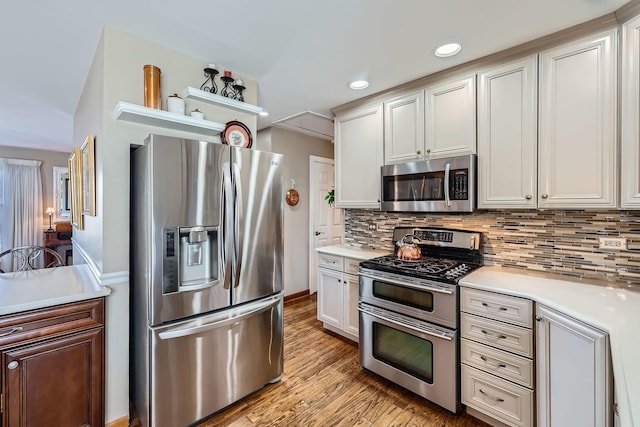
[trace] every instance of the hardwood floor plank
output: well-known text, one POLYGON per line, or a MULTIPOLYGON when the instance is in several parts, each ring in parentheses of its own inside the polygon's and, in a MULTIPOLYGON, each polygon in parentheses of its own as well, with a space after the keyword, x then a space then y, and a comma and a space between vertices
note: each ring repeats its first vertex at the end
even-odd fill
POLYGON ((320 427, 337 426, 341 427, 358 426, 370 427, 409 426, 432 427, 484 427, 488 425, 465 414, 456 416, 385 379, 363 369, 359 364, 357 344, 326 330, 316 318, 316 299, 313 295, 286 302, 284 312, 285 331, 284 346, 285 359, 283 376, 280 382, 271 384, 202 422, 196 427, 238 427, 289 426, 320 427))

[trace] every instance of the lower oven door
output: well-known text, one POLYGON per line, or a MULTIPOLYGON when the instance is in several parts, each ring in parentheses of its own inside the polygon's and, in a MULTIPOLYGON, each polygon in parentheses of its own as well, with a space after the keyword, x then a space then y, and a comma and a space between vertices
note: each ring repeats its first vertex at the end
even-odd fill
POLYGON ((441 327, 360 302, 358 309, 360 313, 359 346, 360 363, 365 368, 455 413, 459 412, 460 403, 459 394, 458 345, 457 331, 441 327))

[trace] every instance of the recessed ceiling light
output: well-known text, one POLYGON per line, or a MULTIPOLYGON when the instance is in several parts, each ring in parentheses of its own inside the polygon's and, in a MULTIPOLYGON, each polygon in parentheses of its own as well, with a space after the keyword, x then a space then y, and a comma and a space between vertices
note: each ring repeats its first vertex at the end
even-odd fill
POLYGON ((354 90, 361 90, 366 88, 369 86, 369 82, 365 80, 356 80, 349 83, 349 87, 354 90))
POLYGON ((449 43, 443 45, 439 47, 435 50, 435 55, 439 57, 447 57, 452 56, 460 52, 461 50, 461 45, 458 43, 449 43))
POLYGON ((266 111, 261 111, 259 114, 260 116, 265 117, 269 115, 270 114, 266 111))

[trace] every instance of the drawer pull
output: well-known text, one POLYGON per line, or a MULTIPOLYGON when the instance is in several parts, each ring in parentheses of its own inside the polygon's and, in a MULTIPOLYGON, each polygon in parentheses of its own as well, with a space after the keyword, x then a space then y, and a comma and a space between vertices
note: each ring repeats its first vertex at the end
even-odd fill
POLYGON ((496 308, 484 302, 482 302, 482 304, 485 308, 492 309, 498 311, 507 311, 507 308, 505 307, 499 306, 501 307, 496 308))
POLYGON ((24 330, 23 329, 23 327, 15 327, 10 330, 10 331, 3 333, 0 334, 0 337, 4 337, 12 334, 16 332, 24 330))
POLYGON ((508 338, 504 335, 503 334, 495 335, 489 333, 485 330, 482 330, 480 331, 488 337, 499 339, 505 339, 508 338))
POLYGON ((485 396, 497 402, 504 402, 504 399, 500 398, 497 398, 490 395, 485 392, 481 389, 479 389, 479 392, 485 396))
MULTIPOLYGON (((506 364, 502 363, 493 363, 488 361, 490 360, 483 355, 480 356, 480 357, 487 365, 498 368, 506 368, 506 364)), ((497 362, 499 362, 495 359, 491 359, 494 360, 497 362)))
POLYGON ((19 364, 17 361, 12 361, 7 365, 8 369, 12 370, 17 368, 19 364))

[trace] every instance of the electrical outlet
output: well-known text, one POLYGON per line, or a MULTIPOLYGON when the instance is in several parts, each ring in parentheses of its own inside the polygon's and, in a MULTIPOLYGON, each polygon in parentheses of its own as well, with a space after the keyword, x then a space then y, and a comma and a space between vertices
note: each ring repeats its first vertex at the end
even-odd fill
POLYGON ((599 237, 599 248, 607 249, 620 250, 627 250, 627 239, 624 237, 599 237))
POLYGON ((369 223, 368 225, 368 229, 371 230, 377 230, 377 224, 373 223, 369 223))

